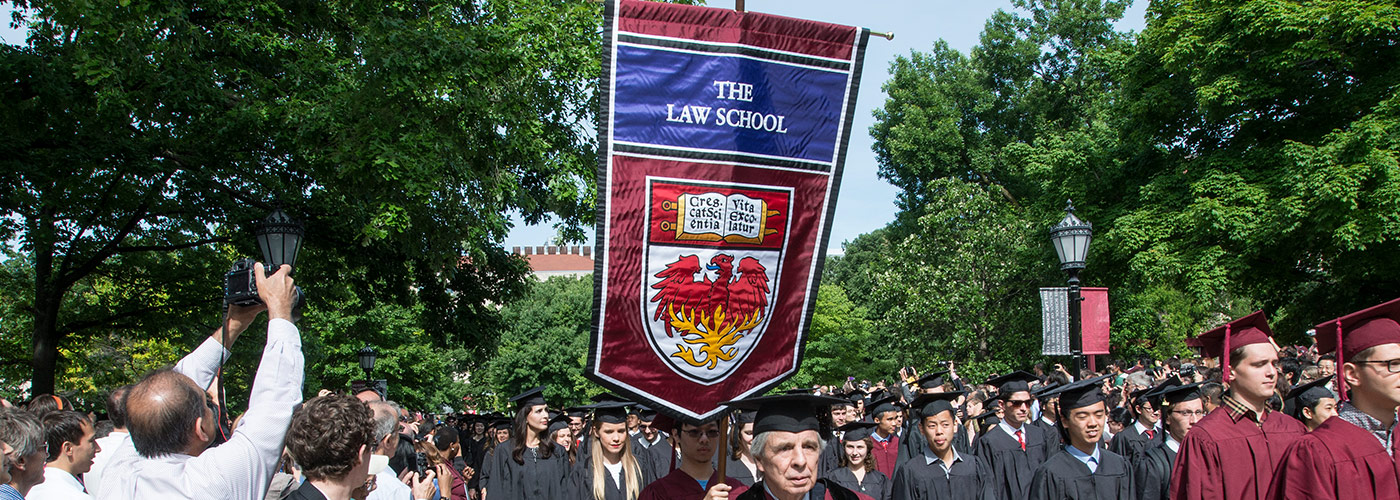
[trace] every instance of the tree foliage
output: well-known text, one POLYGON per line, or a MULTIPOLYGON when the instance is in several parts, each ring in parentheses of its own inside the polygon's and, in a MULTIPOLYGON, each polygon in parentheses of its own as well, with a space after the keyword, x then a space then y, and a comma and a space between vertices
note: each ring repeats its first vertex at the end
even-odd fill
POLYGON ((390 303, 417 311, 434 346, 465 345, 480 359, 490 353, 499 324, 487 302, 504 303, 521 290, 525 267, 500 249, 512 212, 530 224, 555 216, 563 238, 577 238, 592 216, 594 148, 590 123, 598 61, 600 6, 583 2, 492 1, 307 2, 239 1, 95 4, 42 0, 18 0, 18 17, 29 29, 25 46, 0 46, 0 77, 14 83, 0 90, 0 117, 9 153, 0 162, 0 238, 18 242, 30 279, 11 310, 28 315, 34 390, 48 393, 63 368, 60 356, 95 336, 160 334, 164 325, 189 325, 217 315, 218 283, 232 257, 256 251, 243 227, 280 205, 309 226, 298 277, 311 293, 312 307, 331 307, 352 294, 370 309, 390 303))
POLYGON ((584 402, 589 396, 601 393, 603 389, 584 377, 592 325, 593 278, 589 275, 580 278, 555 276, 534 284, 525 297, 503 308, 502 315, 506 326, 501 338, 498 352, 486 365, 480 379, 492 393, 488 399, 503 407, 509 397, 537 386, 546 386, 545 396, 554 406, 563 407, 584 402))

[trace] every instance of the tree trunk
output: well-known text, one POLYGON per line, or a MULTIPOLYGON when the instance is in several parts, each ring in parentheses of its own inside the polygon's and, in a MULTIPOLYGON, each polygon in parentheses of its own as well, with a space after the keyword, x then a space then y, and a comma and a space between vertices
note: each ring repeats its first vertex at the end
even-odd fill
POLYGON ((56 380, 56 364, 58 356, 58 346, 61 336, 57 330, 58 303, 62 300, 50 293, 51 297, 37 297, 34 317, 33 342, 32 365, 33 369, 31 395, 48 394, 54 393, 56 380))

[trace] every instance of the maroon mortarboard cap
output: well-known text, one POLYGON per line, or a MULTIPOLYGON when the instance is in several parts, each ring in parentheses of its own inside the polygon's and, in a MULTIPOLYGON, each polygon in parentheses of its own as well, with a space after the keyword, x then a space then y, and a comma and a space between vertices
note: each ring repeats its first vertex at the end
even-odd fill
POLYGON ((1261 343, 1269 343, 1273 334, 1267 323, 1267 318, 1262 310, 1232 321, 1204 333, 1195 338, 1191 345, 1201 347, 1203 357, 1221 357, 1222 381, 1229 383, 1230 350, 1243 346, 1261 343))
MULTIPOLYGON (((1400 343, 1400 298, 1343 316, 1316 326, 1316 339, 1319 353, 1337 352, 1336 363, 1339 367, 1348 359, 1354 358, 1356 354, 1366 349, 1380 345, 1392 343, 1400 343)), ((1342 382, 1342 377, 1337 377, 1337 392, 1344 402, 1346 397, 1342 382)))

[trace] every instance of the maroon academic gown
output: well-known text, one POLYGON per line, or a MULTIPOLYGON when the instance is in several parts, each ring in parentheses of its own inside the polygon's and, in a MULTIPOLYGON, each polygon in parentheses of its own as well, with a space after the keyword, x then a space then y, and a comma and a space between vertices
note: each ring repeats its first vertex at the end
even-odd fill
POLYGON ((884 473, 887 478, 892 478, 895 470, 900 448, 899 443, 900 436, 897 434, 891 434, 888 441, 882 442, 877 439, 872 435, 871 440, 873 444, 868 454, 876 459, 877 468, 880 472, 884 473))
MULTIPOLYGON (((714 472, 708 480, 706 488, 701 488, 700 483, 678 467, 665 476, 649 484, 640 492, 638 500, 700 500, 704 498, 709 486, 714 485, 718 479, 718 471, 714 472)), ((733 477, 727 477, 725 483, 733 488, 729 494, 729 498, 735 498, 749 488, 744 485, 733 477)))
POLYGON ((1194 425, 1181 443, 1172 474, 1169 498, 1176 500, 1218 499, 1241 500, 1263 500, 1266 496, 1271 482, 1288 448, 1307 431, 1304 425, 1282 412, 1270 411, 1261 426, 1243 415, 1236 421, 1230 417, 1227 406, 1222 405, 1194 425))
MULTIPOLYGON (((1400 499, 1400 462, 1387 453, 1375 436, 1351 423, 1334 416, 1330 418, 1313 431, 1299 439, 1288 451, 1280 467, 1269 496, 1278 499, 1332 499, 1336 500, 1385 499, 1393 500, 1400 499)), ((1393 433, 1391 449, 1400 450, 1400 433, 1393 433)))

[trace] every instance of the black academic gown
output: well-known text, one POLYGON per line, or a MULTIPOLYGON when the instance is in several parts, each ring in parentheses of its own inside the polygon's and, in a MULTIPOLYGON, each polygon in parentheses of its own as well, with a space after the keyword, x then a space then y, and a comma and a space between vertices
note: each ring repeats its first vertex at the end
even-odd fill
POLYGON ((1112 452, 1100 451, 1098 469, 1092 473, 1086 465, 1066 451, 1062 450, 1049 458, 1036 472, 1031 485, 1028 498, 1032 500, 1108 500, 1131 499, 1135 492, 1132 474, 1127 460, 1112 452))
MULTIPOLYGON (((847 489, 826 478, 817 480, 808 497, 812 500, 874 500, 873 497, 847 489)), ((764 490, 764 484, 760 481, 744 492, 733 498, 737 500, 769 500, 764 490)))
POLYGON ((673 460, 674 452, 669 442, 663 436, 654 444, 647 445, 644 441, 644 433, 640 433, 632 437, 631 447, 634 455, 650 469, 649 473, 656 478, 665 477, 673 470, 672 465, 673 460))
POLYGON ((986 461, 991 468, 996 497, 1003 499, 1023 499, 1028 494, 1032 478, 1037 470, 1046 460, 1053 450, 1047 449, 1043 430, 1033 425, 1023 425, 1024 437, 1026 448, 1022 450, 1015 437, 1008 434, 997 425, 991 427, 974 441, 973 454, 986 461))
POLYGON ((466 444, 462 446, 463 452, 463 457, 468 467, 470 467, 476 472, 467 483, 467 489, 475 489, 479 488, 482 466, 484 462, 486 452, 485 447, 490 437, 483 435, 480 441, 470 437, 466 438, 466 444))
POLYGON ((1059 431, 1057 424, 1048 422, 1042 418, 1035 420, 1034 425, 1041 428, 1045 432, 1047 445, 1053 448, 1058 448, 1068 444, 1063 442, 1062 437, 1059 431))
POLYGON ((1145 449, 1133 465, 1135 486, 1138 491, 1138 500, 1166 500, 1169 496, 1171 472, 1177 455, 1166 443, 1162 442, 1145 449))
POLYGON ((503 500, 544 499, 561 498, 567 490, 566 481, 570 472, 567 451, 556 443, 548 443, 555 448, 552 455, 546 459, 539 459, 534 449, 525 449, 523 455, 523 464, 517 463, 513 458, 514 442, 513 438, 498 445, 491 456, 492 465, 489 477, 484 480, 484 486, 490 500, 503 500))
POLYGON ((853 472, 847 467, 840 467, 824 477, 847 489, 865 494, 877 500, 888 500, 890 495, 891 481, 882 473, 875 470, 867 471, 861 481, 857 479, 853 472))
POLYGON ((890 500, 993 500, 997 497, 992 482, 993 474, 989 464, 976 456, 959 452, 961 460, 956 461, 946 473, 939 463, 929 463, 922 453, 918 457, 901 464, 897 469, 891 483, 890 500))
MULTIPOLYGON (((573 468, 568 482, 569 488, 567 499, 576 500, 629 500, 626 488, 627 476, 634 473, 623 467, 621 484, 615 480, 611 474, 604 470, 604 498, 598 499, 594 497, 594 479, 591 461, 579 461, 573 468)), ((637 474, 639 473, 637 494, 655 479, 649 473, 639 459, 637 474)))
POLYGON ((844 453, 844 443, 840 435, 832 435, 834 436, 827 440, 827 444, 821 453, 819 460, 818 472, 820 477, 825 477, 833 471, 840 468, 841 458, 841 454, 844 453))
POLYGON ((1135 462, 1138 456, 1146 449, 1162 442, 1164 437, 1162 431, 1153 430, 1154 436, 1149 439, 1145 433, 1139 433, 1136 424, 1124 428, 1119 434, 1115 435, 1109 446, 1109 450, 1125 458, 1130 462, 1135 462))
POLYGON ((726 462, 726 473, 727 477, 734 479, 742 483, 746 486, 751 486, 756 480, 755 474, 739 459, 728 459, 726 462))

